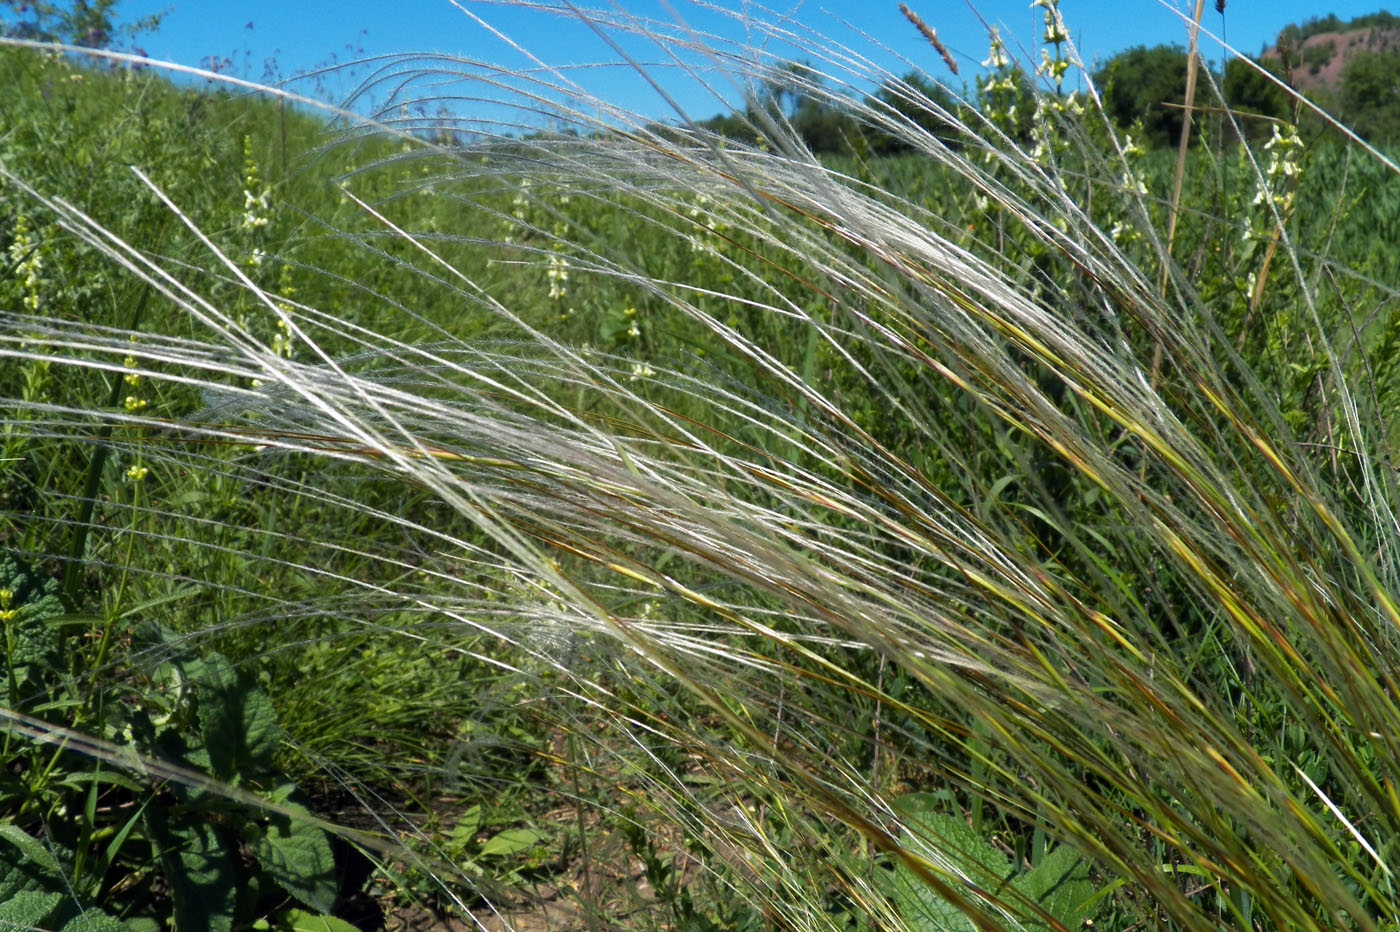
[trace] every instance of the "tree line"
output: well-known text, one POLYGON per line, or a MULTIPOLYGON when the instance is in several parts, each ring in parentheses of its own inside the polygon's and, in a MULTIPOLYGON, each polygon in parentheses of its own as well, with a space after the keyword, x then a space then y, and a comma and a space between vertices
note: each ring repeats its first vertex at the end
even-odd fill
MULTIPOLYGON (((951 129, 950 115, 966 118, 983 105, 976 91, 965 88, 958 94, 916 71, 886 82, 862 102, 825 88, 816 72, 802 64, 792 64, 767 86, 754 92, 743 109, 709 118, 701 125, 730 138, 750 142, 765 136, 763 125, 774 120, 786 121, 813 152, 876 155, 894 154, 908 145, 869 119, 872 107, 892 120, 911 121, 956 147, 962 134, 951 129)), ((1269 138, 1272 124, 1299 122, 1304 132, 1327 133, 1327 125, 1305 108, 1298 108, 1288 90, 1295 72, 1318 64, 1307 60, 1301 45, 1306 38, 1326 32, 1361 29, 1400 30, 1400 17, 1381 12, 1343 21, 1333 14, 1284 27, 1277 46, 1281 53, 1203 65, 1209 74, 1197 96, 1198 139, 1269 138), (1218 88, 1224 103, 1207 89, 1210 85, 1218 88)), ((1182 129, 1188 58, 1182 46, 1165 45, 1130 47, 1099 64, 1091 74, 1109 116, 1143 144, 1174 146, 1182 129)), ((1317 104, 1367 140, 1385 143, 1400 139, 1400 52, 1382 44, 1349 55, 1337 83, 1307 92, 1317 104)), ((1031 91, 1030 78, 1019 72, 1019 87, 1028 101, 1031 91)))

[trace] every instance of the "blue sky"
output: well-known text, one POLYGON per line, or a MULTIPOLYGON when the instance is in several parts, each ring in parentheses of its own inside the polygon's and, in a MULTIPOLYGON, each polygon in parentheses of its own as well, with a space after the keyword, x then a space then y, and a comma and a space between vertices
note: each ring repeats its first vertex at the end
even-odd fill
MULTIPOLYGON (((153 57, 200 65, 211 56, 232 59, 232 72, 241 77, 285 76, 321 65, 405 51, 446 53, 518 70, 529 61, 464 11, 471 11, 550 65, 568 66, 567 76, 616 105, 655 119, 674 115, 667 102, 631 69, 585 67, 618 58, 597 36, 577 21, 490 2, 427 0, 372 2, 365 0, 125 0, 117 7, 120 18, 131 18, 165 10, 161 30, 137 40, 153 57)), ((836 39, 862 58, 900 74, 915 66, 956 88, 975 74, 987 52, 986 32, 978 16, 1000 26, 1011 48, 1032 51, 1041 31, 1040 13, 1025 0, 975 0, 976 9, 962 0, 908 0, 910 7, 932 26, 959 61, 961 77, 955 79, 899 12, 897 0, 810 0, 800 5, 764 8, 734 0, 717 0, 717 4, 769 19, 786 17, 795 36, 809 29, 836 39)), ((1185 43, 1185 27, 1175 5, 1153 0, 1062 0, 1061 9, 1081 54, 1088 62, 1137 44, 1185 43)), ((1374 1, 1335 0, 1330 7, 1294 0, 1230 0, 1222 18, 1207 0, 1203 25, 1246 53, 1257 53, 1285 24, 1333 11, 1344 19, 1379 9, 1374 1)), ((672 10, 692 29, 744 45, 756 37, 732 17, 688 0, 619 0, 610 8, 625 15, 673 21, 672 10)), ((703 118, 721 110, 721 100, 672 68, 657 66, 653 73, 691 118, 703 118)), ((662 57, 656 46, 631 37, 620 42, 628 54, 655 65, 662 57)), ((766 48, 783 57, 816 60, 809 47, 768 38, 766 48)), ((341 95, 356 82, 340 74, 323 82, 326 93, 341 95)), ((731 84, 717 83, 719 96, 736 99, 731 84)), ((688 63, 704 65, 703 59, 690 55, 688 63)))

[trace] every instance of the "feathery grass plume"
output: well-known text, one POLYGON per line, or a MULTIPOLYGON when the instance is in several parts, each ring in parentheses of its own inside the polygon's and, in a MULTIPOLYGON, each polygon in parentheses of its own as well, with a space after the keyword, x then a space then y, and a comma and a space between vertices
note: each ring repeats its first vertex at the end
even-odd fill
POLYGON ((918 31, 938 53, 948 68, 954 75, 958 75, 958 67, 956 61, 945 46, 939 39, 935 30, 931 27, 914 11, 905 4, 900 2, 899 11, 918 31))
MULTIPOLYGON (((663 127, 610 106, 543 61, 513 74, 459 57, 388 58, 363 89, 383 110, 326 156, 346 165, 325 231, 267 257, 301 276, 295 298, 277 290, 149 174, 137 173, 145 198, 171 216, 171 244, 129 241, 112 219, 3 171, 30 211, 109 264, 114 289, 148 289, 166 317, 134 327, 6 310, 0 354, 16 366, 59 366, 69 378, 45 396, 8 395, 32 464, 83 445, 150 469, 139 490, 102 501, 87 559, 101 586, 87 598, 110 623, 154 605, 186 641, 213 643, 254 669, 328 644, 433 657, 422 683, 467 723, 519 702, 520 752, 421 750, 423 766, 481 792, 558 794, 573 814, 549 830, 578 835, 557 861, 576 892, 570 924, 820 929, 1236 928, 1381 930, 1400 922, 1391 864, 1400 830, 1396 524, 1382 356, 1351 303, 1383 292, 1281 236, 1288 263, 1244 353, 1234 351, 1249 297, 1234 283, 1248 257, 1210 256, 1212 277, 1175 265, 1151 221, 1158 204, 1119 183, 1128 166, 1101 110, 1047 115, 1074 143, 1046 161, 971 115, 956 147, 863 95, 888 77, 864 55, 799 25, 737 13, 750 45, 607 9, 569 8, 607 37, 645 37, 692 80, 799 89, 914 151, 899 163, 822 162, 761 109, 749 114, 765 145, 751 146, 689 123, 663 127), (417 107, 452 99, 490 102, 496 123, 446 117, 426 142, 417 107), (136 374, 151 402, 140 411, 101 407, 101 385, 136 374), (281 322, 290 355, 249 328, 248 308, 281 322), (654 890, 641 899, 614 875, 635 855, 654 890), (764 52, 767 38, 809 57, 801 74, 764 52), (1104 229, 1108 216, 1141 228, 1137 252, 1104 229), (536 132, 538 113, 571 132, 536 132), (567 292, 547 274, 567 262, 567 292)), ((411 814, 382 787, 415 785, 403 763, 352 756, 321 733, 368 745, 375 721, 341 722, 334 711, 288 732, 292 756, 319 766, 480 917, 485 896, 507 921, 524 896, 411 814)), ((36 559, 59 553, 79 503, 55 486, 42 509, 7 517, 5 542, 36 559)), ((140 679, 150 659, 136 654, 75 675, 140 679)), ((125 767, 119 727, 83 749, 125 767)), ((301 697, 343 682, 324 662, 301 697)), ((1201 217, 1201 229, 1234 243, 1229 217, 1201 217)))

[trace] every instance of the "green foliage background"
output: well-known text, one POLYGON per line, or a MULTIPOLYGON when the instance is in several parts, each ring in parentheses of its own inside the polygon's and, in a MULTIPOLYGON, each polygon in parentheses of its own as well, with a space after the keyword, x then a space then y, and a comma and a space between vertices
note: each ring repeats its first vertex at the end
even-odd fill
MULTIPOLYGON (((773 66, 766 95, 714 131, 558 133, 450 147, 451 130, 334 136, 298 107, 7 48, 0 53, 0 166, 1 345, 0 578, 7 697, 0 821, 0 919, 43 929, 372 929, 415 900, 456 912, 523 909, 542 883, 569 890, 585 926, 611 916, 636 927, 755 929, 783 923, 837 929, 1132 927, 1390 928, 1393 848, 1394 483, 1400 187, 1393 169, 1331 139, 1310 139, 1289 173, 1214 130, 1188 160, 1180 204, 1171 203, 1172 153, 1126 151, 1109 127, 1141 121, 1147 139, 1169 144, 1177 52, 1138 49, 1103 71, 1108 118, 1059 107, 997 125, 915 74, 857 98, 809 67, 773 66)), ((1224 86, 1260 113, 1286 117, 1270 86, 1226 66, 1224 86)))

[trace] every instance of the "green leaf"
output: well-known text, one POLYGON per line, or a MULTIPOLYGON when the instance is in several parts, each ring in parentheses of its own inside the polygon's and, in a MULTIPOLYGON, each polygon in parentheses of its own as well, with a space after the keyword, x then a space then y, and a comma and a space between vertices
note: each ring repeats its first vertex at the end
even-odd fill
POLYGON ((213 774, 223 780, 257 777, 270 773, 280 734, 271 700, 245 676, 239 674, 222 655, 212 653, 204 658, 186 663, 184 668, 198 688, 197 714, 213 774))
POLYGON ((68 627, 100 628, 106 621, 101 616, 73 614, 51 616, 46 618, 42 622, 49 627, 57 629, 68 627))
POLYGON ((123 922, 100 909, 90 908, 70 919, 62 928, 61 932, 133 932, 123 922))
POLYGON ((98 876, 105 874, 107 868, 115 861, 116 857, 134 829, 139 824, 147 806, 154 797, 148 795, 142 802, 138 809, 109 840, 103 851, 101 866, 98 876))
POLYGON ((480 826, 481 818, 481 805, 474 805, 461 814, 455 824, 451 834, 451 845, 452 849, 459 852, 464 851, 469 847, 480 826))
POLYGON ((527 850, 545 838, 545 834, 532 829, 520 828, 505 830, 495 835, 484 843, 479 853, 479 857, 506 856, 527 850))
MULTIPOLYGON (((1038 904, 1063 925, 1071 929, 1081 926, 1086 918, 1090 918, 1098 889, 1090 878, 1088 866, 1074 849, 1062 844, 1046 854, 1035 868, 1016 879, 1013 884, 1016 889, 1038 904)), ((1033 923, 1034 927, 1047 928, 1044 923, 1033 923)))
POLYGON ((44 892, 32 890, 6 894, 0 902, 0 932, 44 928, 53 912, 62 900, 63 896, 60 892, 44 892))
POLYGON ((0 824, 0 839, 19 850, 21 861, 17 862, 5 856, 6 852, 0 847, 0 863, 21 864, 25 862, 31 867, 36 867, 56 879, 61 878, 63 872, 53 854, 45 844, 31 836, 14 824, 0 824))
POLYGON ((903 796, 894 803, 894 808, 903 818, 912 836, 940 855, 957 870, 982 887, 994 890, 1014 872, 1005 854, 972 829, 965 819, 937 811, 942 804, 938 797, 931 794, 916 793, 903 796))
POLYGON ((0 625, 0 644, 6 648, 5 660, 9 669, 28 664, 58 666, 57 641, 47 622, 52 618, 64 615, 65 610, 58 594, 58 583, 19 560, 0 555, 0 625))
POLYGON ((169 823, 162 812, 152 810, 146 817, 152 836, 160 846, 159 854, 174 905, 175 928, 183 932, 228 932, 232 928, 234 907, 239 886, 236 865, 228 846, 213 824, 198 820, 169 823))
POLYGON ((244 835, 250 849, 265 872, 284 889, 302 903, 324 912, 332 909, 339 889, 332 848, 325 831, 307 821, 275 813, 265 828, 251 825, 245 829, 244 835))
MULTIPOLYGON (((7 902, 11 899, 25 893, 58 889, 62 882, 62 875, 56 864, 46 867, 30 858, 10 845, 0 845, 0 903, 7 902)), ((0 826, 0 831, 14 828, 14 826, 0 826)))
MULTIPOLYGON (((974 831, 964 819, 937 811, 945 804, 936 795, 919 793, 903 796, 893 804, 907 826, 901 838, 910 851, 926 858, 937 867, 952 869, 936 871, 941 876, 947 874, 950 886, 959 887, 958 875, 964 876, 978 887, 996 893, 1012 871, 1006 856, 974 831)), ((976 926, 957 906, 942 896, 915 870, 901 864, 896 867, 892 889, 893 899, 910 928, 919 932, 976 932, 976 926)))
MULTIPOLYGON (((936 865, 948 864, 954 875, 963 875, 975 885, 1004 901, 1006 907, 1021 915, 1032 912, 1025 901, 1032 901, 1067 928, 1078 928, 1091 916, 1098 894, 1087 865, 1074 849, 1062 844, 1046 854, 1032 870, 1013 876, 1013 866, 1005 855, 972 830, 964 819, 938 811, 947 803, 932 794, 909 794, 893 804, 906 823, 905 840, 911 850, 924 855, 936 865)), ((900 912, 912 928, 924 932, 947 930, 954 932, 974 932, 975 925, 916 872, 901 864, 895 871, 892 893, 900 912)), ((1020 916, 1027 930, 1047 930, 1051 926, 1028 915, 1020 916)))
POLYGON ((977 932, 974 925, 952 904, 941 896, 913 871, 902 865, 896 869, 892 890, 892 897, 902 918, 913 932, 977 932))
MULTIPOLYGON (((150 615, 152 610, 196 594, 201 590, 196 586, 187 584, 178 587, 166 594, 149 599, 123 610, 117 619, 138 618, 150 615)), ((171 505, 178 504, 178 500, 172 500, 171 505)))
POLYGON ((71 773, 56 781, 56 785, 78 788, 92 783, 109 784, 139 794, 144 788, 139 782, 122 773, 106 770, 95 770, 71 773))
POLYGON ((358 928, 343 920, 330 915, 307 912, 302 910, 293 909, 285 911, 278 915, 276 929, 280 932, 359 932, 358 928))

